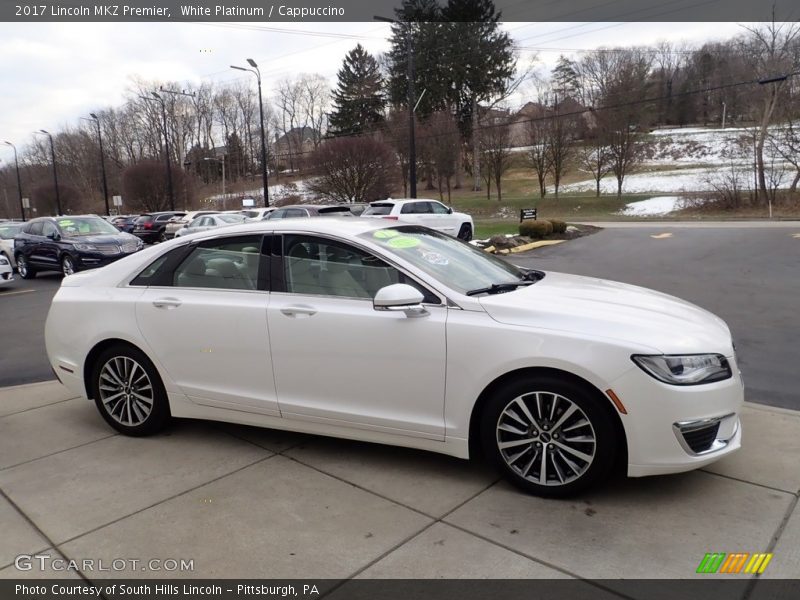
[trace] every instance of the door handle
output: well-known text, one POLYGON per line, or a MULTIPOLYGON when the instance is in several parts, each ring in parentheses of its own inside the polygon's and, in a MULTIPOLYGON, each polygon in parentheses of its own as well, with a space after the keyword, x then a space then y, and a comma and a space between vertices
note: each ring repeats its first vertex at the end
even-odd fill
POLYGON ((171 309, 179 307, 181 305, 181 301, 175 298, 161 298, 153 301, 152 303, 154 307, 159 308, 171 309))
POLYGON ((308 306, 291 306, 280 309, 281 313, 292 318, 300 316, 309 317, 315 315, 317 311, 315 308, 308 306))

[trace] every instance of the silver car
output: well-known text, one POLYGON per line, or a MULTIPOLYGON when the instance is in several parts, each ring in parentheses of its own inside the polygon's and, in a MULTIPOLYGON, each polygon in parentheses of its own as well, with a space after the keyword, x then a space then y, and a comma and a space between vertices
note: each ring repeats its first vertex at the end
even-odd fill
POLYGON ((214 214, 197 217, 181 229, 176 232, 175 237, 179 237, 200 231, 204 231, 219 227, 243 223, 246 219, 245 215, 237 214, 224 214, 214 214))

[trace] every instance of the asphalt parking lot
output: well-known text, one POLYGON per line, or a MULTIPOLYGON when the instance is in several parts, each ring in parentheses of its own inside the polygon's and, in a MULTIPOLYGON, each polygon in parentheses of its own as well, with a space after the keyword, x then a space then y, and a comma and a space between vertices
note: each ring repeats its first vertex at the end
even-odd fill
MULTIPOLYGON (((55 381, 0 389, 0 578, 67 576, 88 578, 164 578, 164 570, 142 570, 143 561, 192 560, 192 570, 168 572, 169 577, 214 578, 462 578, 603 579, 602 588, 591 586, 585 597, 618 597, 616 578, 703 579, 696 571, 706 552, 767 552, 775 554, 763 576, 738 575, 749 582, 748 597, 769 579, 800 578, 800 468, 800 413, 764 406, 792 396, 788 386, 796 356, 789 339, 796 278, 791 278, 800 244, 787 230, 692 232, 662 229, 610 230, 513 260, 538 267, 615 278, 668 291, 706 306, 729 320, 739 341, 751 401, 743 410, 743 450, 703 470, 681 475, 612 481, 573 500, 546 500, 521 494, 481 464, 418 451, 226 424, 181 421, 153 438, 131 438, 118 435, 105 424, 92 403, 74 397, 55 381), (16 569, 15 556, 41 554, 75 560, 128 560, 122 570, 63 572, 16 569), (781 344, 787 354, 772 353, 779 361, 765 376, 758 373, 765 343, 781 344)), ((41 346, 41 322, 60 278, 48 276, 5 290, 0 297, 6 330, 12 333, 0 347, 3 378, 11 378, 6 366, 25 363, 16 341, 29 336, 41 346)), ((646 586, 624 589, 625 598, 653 598, 646 586)), ((50 379, 46 363, 39 377, 50 379)))

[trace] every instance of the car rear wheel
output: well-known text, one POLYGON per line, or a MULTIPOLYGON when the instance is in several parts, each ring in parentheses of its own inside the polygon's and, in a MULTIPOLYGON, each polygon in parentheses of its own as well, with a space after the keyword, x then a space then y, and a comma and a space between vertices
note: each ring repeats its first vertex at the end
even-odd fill
POLYGON ((481 430, 483 448, 498 468, 510 482, 527 492, 546 497, 565 497, 583 490, 608 476, 614 464, 616 453, 615 428, 604 400, 598 393, 574 382, 553 377, 524 377, 513 381, 501 388, 488 402, 482 415, 481 430))
POLYGON ((471 241, 472 237, 472 228, 467 222, 461 225, 458 235, 458 238, 466 242, 471 241))
POLYGON ((120 344, 108 348, 97 357, 93 368, 91 384, 96 405, 104 419, 115 429, 124 434, 134 436, 143 436, 152 434, 162 429, 171 418, 166 393, 157 371, 152 363, 143 352, 133 347, 120 344))
POLYGON ((23 255, 17 255, 16 259, 18 274, 24 279, 33 279, 36 275, 36 271, 28 265, 27 260, 23 255))
POLYGON ((167 241, 166 231, 162 231, 159 236, 158 239, 159 242, 163 242, 167 241))
POLYGON ((65 255, 62 257, 61 264, 62 272, 64 276, 68 276, 74 274, 77 270, 75 266, 74 260, 69 255, 65 255))

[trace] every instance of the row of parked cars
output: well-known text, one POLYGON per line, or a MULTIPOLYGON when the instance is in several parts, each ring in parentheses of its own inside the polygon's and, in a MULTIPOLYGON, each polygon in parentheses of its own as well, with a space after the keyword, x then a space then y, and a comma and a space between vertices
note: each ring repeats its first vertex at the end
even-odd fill
POLYGON ((309 204, 247 209, 236 211, 167 211, 102 218, 95 215, 43 217, 24 222, 0 222, 0 285, 12 281, 14 267, 24 279, 35 277, 36 272, 58 270, 65 275, 102 266, 141 249, 145 243, 155 243, 210 229, 248 222, 294 218, 325 217, 356 217, 395 220, 426 226, 467 241, 473 237, 473 222, 468 214, 456 212, 438 201, 425 199, 390 199, 367 204, 349 204, 321 205, 309 204))

